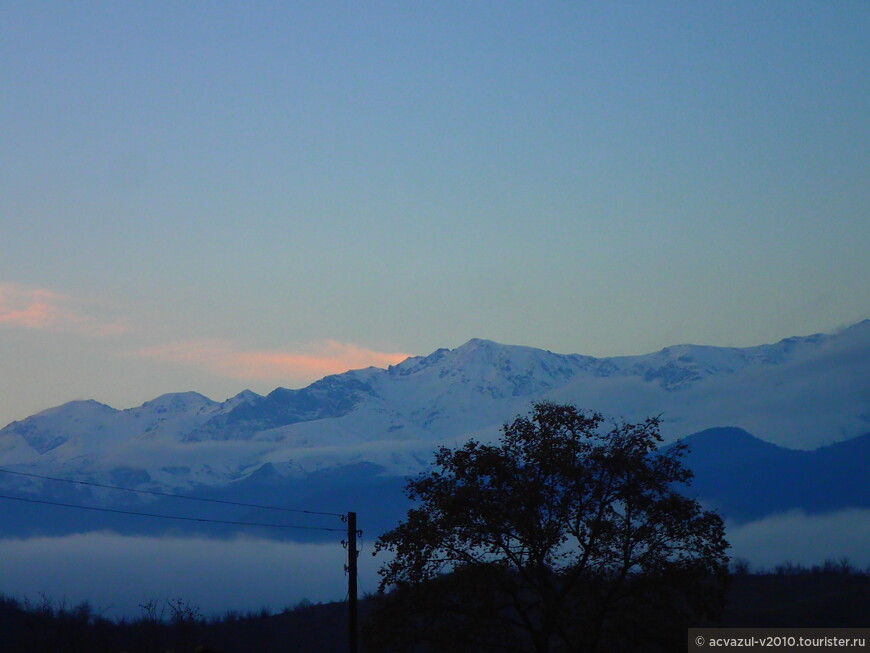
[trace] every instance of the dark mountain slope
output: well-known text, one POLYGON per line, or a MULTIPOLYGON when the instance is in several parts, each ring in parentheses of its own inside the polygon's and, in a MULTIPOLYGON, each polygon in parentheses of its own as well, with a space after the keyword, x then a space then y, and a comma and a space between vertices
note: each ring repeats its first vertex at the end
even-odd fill
POLYGON ((737 521, 745 521, 792 509, 801 509, 810 513, 820 513, 851 507, 870 508, 870 433, 811 451, 787 449, 763 441, 738 428, 714 428, 697 433, 682 439, 690 447, 685 463, 696 475, 689 492, 718 509, 725 517, 737 521))

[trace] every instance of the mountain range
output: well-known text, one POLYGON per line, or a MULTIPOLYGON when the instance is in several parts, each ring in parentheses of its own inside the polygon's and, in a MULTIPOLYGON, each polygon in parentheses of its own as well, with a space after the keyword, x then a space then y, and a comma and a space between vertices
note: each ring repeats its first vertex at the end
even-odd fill
MULTIPOLYGON (((394 502, 405 476, 425 470, 437 445, 455 446, 470 437, 491 441, 502 425, 540 400, 570 403, 601 412, 610 419, 633 421, 660 414, 666 443, 689 435, 697 492, 735 519, 746 519, 789 507, 832 509, 846 505, 870 505, 866 490, 812 472, 841 459, 840 450, 862 478, 867 467, 870 424, 870 319, 835 333, 788 338, 777 343, 746 348, 677 345, 646 355, 599 358, 472 339, 456 349, 441 349, 385 369, 368 368, 325 377, 303 389, 278 388, 263 397, 248 390, 220 403, 194 392, 166 394, 134 408, 119 410, 92 400, 71 402, 12 423, 0 430, 0 468, 134 488, 225 497, 270 497, 290 506, 343 500, 349 490, 376 503, 394 502), (767 499, 754 509, 739 488, 752 487, 767 499)), ((0 473, 0 489, 62 496, 49 481, 0 473)), ((105 491, 89 490, 88 499, 102 504, 123 502, 105 491)))

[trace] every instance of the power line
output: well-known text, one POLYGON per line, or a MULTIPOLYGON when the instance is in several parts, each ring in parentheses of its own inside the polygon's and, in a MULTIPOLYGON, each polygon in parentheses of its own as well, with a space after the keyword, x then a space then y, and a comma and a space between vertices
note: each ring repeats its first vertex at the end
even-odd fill
POLYGON ((214 503, 237 506, 280 511, 343 518, 344 514, 281 507, 198 497, 151 490, 134 489, 92 482, 73 480, 4 469, 0 469, 0 473, 4 473, 40 479, 108 489, 160 496, 172 498, 214 503))
POLYGON ((190 521, 231 525, 312 530, 335 532, 345 532, 344 528, 335 528, 295 525, 236 521, 180 516, 163 515, 159 514, 106 508, 65 503, 45 500, 4 495, 0 494, 0 499, 4 499, 23 502, 57 506, 95 511, 138 516, 186 521, 190 521))

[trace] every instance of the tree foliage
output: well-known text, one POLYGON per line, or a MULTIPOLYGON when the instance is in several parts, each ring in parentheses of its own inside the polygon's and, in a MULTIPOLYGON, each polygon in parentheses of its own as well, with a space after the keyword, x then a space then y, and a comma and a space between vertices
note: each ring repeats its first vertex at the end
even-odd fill
POLYGON ((684 646, 686 624, 715 617, 721 606, 728 561, 722 519, 678 491, 692 476, 680 461, 685 449, 679 444, 660 452, 659 420, 653 417, 637 424, 621 423, 606 431, 602 416, 565 405, 540 403, 505 427, 499 444, 484 444, 473 439, 457 449, 439 448, 433 470, 410 481, 405 492, 418 504, 396 528, 380 537, 374 551, 391 551, 392 557, 381 567, 380 591, 392 590, 374 611, 369 644, 379 650, 509 650, 530 651, 665 650, 684 646))

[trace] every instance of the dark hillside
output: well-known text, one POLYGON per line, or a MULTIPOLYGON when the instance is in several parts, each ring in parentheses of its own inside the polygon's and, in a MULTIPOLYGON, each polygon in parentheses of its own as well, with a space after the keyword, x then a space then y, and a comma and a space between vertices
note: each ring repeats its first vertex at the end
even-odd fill
POLYGON ((870 508, 870 485, 866 482, 870 448, 870 433, 811 451, 782 448, 761 440, 741 429, 730 427, 710 429, 689 436, 681 440, 690 447, 684 463, 696 476, 687 492, 715 508, 727 519, 742 522, 793 509, 800 509, 810 513, 822 513, 848 508, 870 508))

